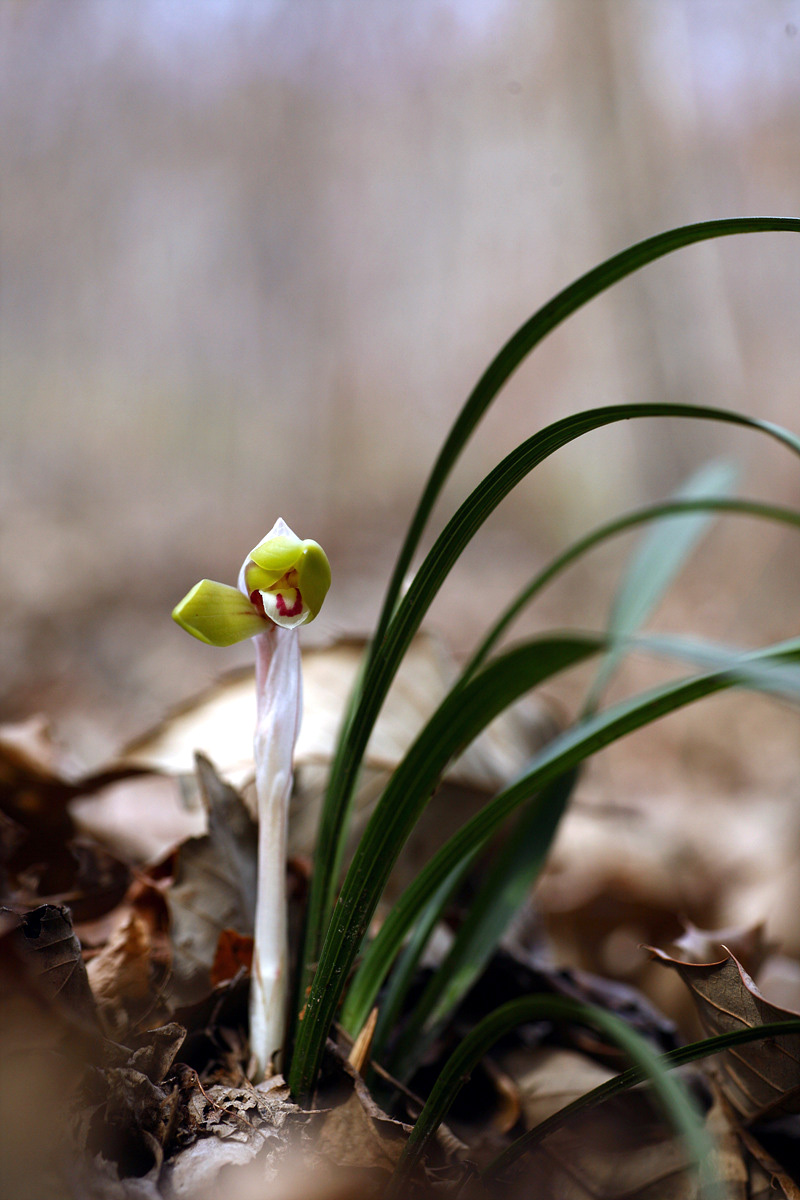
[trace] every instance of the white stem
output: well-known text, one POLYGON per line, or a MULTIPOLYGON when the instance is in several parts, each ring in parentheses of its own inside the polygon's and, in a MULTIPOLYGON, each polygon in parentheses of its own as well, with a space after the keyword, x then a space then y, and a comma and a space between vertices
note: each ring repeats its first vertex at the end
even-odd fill
POLYGON ((258 885, 250 1001, 250 1038, 258 1079, 271 1071, 274 1055, 281 1049, 285 1033, 288 983, 286 872, 288 808, 292 783, 292 760, 302 712, 301 663, 298 630, 274 626, 256 637, 257 720, 254 747, 259 824, 258 885))

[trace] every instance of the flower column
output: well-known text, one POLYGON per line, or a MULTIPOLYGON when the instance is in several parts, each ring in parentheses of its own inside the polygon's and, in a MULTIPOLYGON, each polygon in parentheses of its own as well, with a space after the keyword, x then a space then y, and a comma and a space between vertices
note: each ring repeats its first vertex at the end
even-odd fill
POLYGON ((241 567, 237 589, 208 580, 199 582, 173 611, 173 618, 188 632, 206 643, 221 646, 256 637, 257 718, 254 747, 259 826, 258 892, 255 919, 255 938, 250 1000, 250 1040, 259 1079, 270 1071, 274 1055, 282 1049, 286 1022, 288 948, 285 874, 288 812, 291 791, 293 754, 302 712, 302 679, 298 628, 317 616, 330 583, 330 568, 324 552, 315 541, 298 539, 280 517, 268 535, 252 550, 241 567))

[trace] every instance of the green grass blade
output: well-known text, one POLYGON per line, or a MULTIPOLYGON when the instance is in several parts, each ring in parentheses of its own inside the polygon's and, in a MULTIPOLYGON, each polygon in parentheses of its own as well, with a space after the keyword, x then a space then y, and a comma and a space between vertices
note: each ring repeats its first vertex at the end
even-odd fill
POLYGON ((549 583, 586 553, 603 542, 639 526, 662 518, 706 512, 738 514, 800 527, 800 511, 745 499, 717 497, 707 497, 699 500, 671 500, 632 511, 599 526, 577 540, 533 577, 508 606, 488 632, 463 670, 458 685, 464 682, 481 666, 520 613, 549 583))
MULTIPOLYGON (((285 1061, 290 1062, 293 1056, 299 1021, 303 1010, 308 985, 315 966, 318 952, 322 909, 323 889, 315 885, 317 860, 322 858, 322 849, 326 844, 323 840, 330 825, 326 820, 326 800, 320 818, 314 872, 311 878, 309 900, 304 913, 300 941, 302 947, 293 981, 294 995, 290 994, 288 1025, 285 1047, 285 1061)), ((363 654, 345 706, 338 732, 331 771, 333 775, 337 760, 348 741, 348 730, 357 709, 368 664, 367 655, 363 654)), ((328 862, 328 870, 334 870, 333 864, 328 862)), ((339 873, 336 867, 335 876, 339 873)))
MULTIPOLYGON (((591 431, 619 421, 645 417, 661 417, 712 420, 761 431, 800 455, 800 439, 778 426, 732 411, 696 406, 658 403, 611 406, 576 414, 546 427, 518 446, 475 488, 446 526, 422 564, 369 663, 359 700, 334 759, 320 821, 316 858, 309 899, 304 963, 312 963, 332 908, 344 853, 352 794, 369 736, 397 669, 435 595, 469 541, 505 496, 536 466, 561 447, 591 431)), ((303 1041, 307 1031, 298 1030, 298 1043, 303 1041)), ((303 991, 308 978, 303 974, 303 991)))
MULTIPOLYGON (((405 1080, 479 975, 537 877, 553 831, 541 828, 542 816, 558 823, 576 779, 575 772, 549 785, 552 795, 524 811, 473 901, 448 954, 431 977, 387 1063, 392 1075, 405 1080)), ((671 515, 654 522, 630 563, 614 603, 609 624, 610 645, 586 708, 590 712, 620 658, 640 644, 630 642, 634 632, 649 617, 709 524, 715 510, 701 507, 679 515, 662 505, 671 515)), ((727 500, 723 493, 734 485, 737 472, 732 463, 716 462, 705 465, 681 487, 673 502, 727 500)), ((736 652, 702 644, 657 640, 652 646, 646 640, 642 648, 692 661, 693 665, 708 668, 729 665, 736 652)), ((381 1007, 380 1029, 394 1027, 401 999, 392 988, 390 1012, 381 1007)), ((479 652, 465 670, 461 680, 468 678, 483 655, 479 652)), ((413 964, 404 960, 403 984, 407 988, 413 964)), ((431 927, 447 901, 442 901, 438 911, 425 910, 431 927)), ((384 1039, 376 1037, 373 1046, 375 1055, 380 1057, 384 1039)), ((800 513, 788 512, 789 519, 800 526, 800 513)), ((527 598, 535 590, 536 581, 524 591, 527 598)), ((505 626, 505 613, 492 632, 505 626)), ((551 577, 549 568, 538 577, 551 577)))
POLYGON ((685 1140, 689 1153, 701 1175, 705 1195, 722 1195, 708 1169, 714 1146, 705 1128, 703 1115, 685 1085, 668 1071, 661 1058, 641 1035, 635 1032, 619 1018, 603 1010, 565 998, 548 995, 540 995, 512 1000, 484 1018, 469 1033, 448 1061, 438 1078, 409 1137, 387 1193, 387 1200, 397 1200, 427 1145, 475 1066, 495 1042, 521 1024, 546 1019, 576 1023, 595 1029, 619 1046, 648 1079, 667 1116, 685 1140))
MULTIPOLYGON (((537 878, 577 778, 577 770, 549 785, 548 794, 538 797, 524 809, 472 903, 447 956, 430 980, 408 1022, 387 1066, 397 1078, 405 1079, 467 992, 491 956, 507 926, 537 878)), ((735 669, 746 652, 704 641, 670 637, 651 636, 638 639, 627 637, 616 644, 620 655, 642 650, 672 659, 678 658, 705 669, 735 669)), ((748 662, 741 679, 750 690, 760 690, 795 703, 800 702, 800 665, 790 665, 783 661, 760 663, 755 659, 748 662)))
MULTIPOLYGON (((593 711, 598 705, 601 695, 625 654, 624 642, 644 624, 660 602, 710 524, 712 513, 707 511, 652 523, 629 560, 612 604, 607 627, 610 643, 586 702, 586 711, 593 711)), ((738 473, 735 465, 722 461, 707 463, 685 483, 676 494, 675 499, 701 499, 728 494, 734 489, 738 473)))
MULTIPOLYGON (((640 1067, 633 1067, 584 1094, 517 1139, 504 1151, 488 1164, 482 1173, 483 1179, 488 1183, 498 1180, 516 1161, 563 1125, 573 1115, 592 1107, 644 1081, 648 1077, 640 1067)), ((661 1061, 664 1067, 671 1070, 720 1052, 731 1047, 769 1038, 800 1033, 800 1019, 789 1020, 745 1028, 705 1039, 674 1050, 662 1056, 661 1061)))
POLYGON ((574 771, 555 780, 536 804, 527 806, 511 831, 476 895, 447 955, 430 980, 406 1025, 388 1064, 390 1072, 399 1079, 407 1079, 441 1029, 480 975, 494 952, 511 919, 519 909, 543 866, 558 824, 566 808, 578 773, 574 771))
POLYGON ((726 219, 692 224, 666 231, 630 246, 579 277, 543 306, 516 331, 491 362, 467 399, 448 436, 431 471, 400 552, 385 598, 375 637, 376 644, 380 644, 395 608, 413 557, 436 500, 463 448, 497 394, 527 356, 549 333, 577 310, 627 276, 656 260, 684 247, 715 238, 757 232, 800 231, 800 220, 792 218, 755 217, 726 219))
POLYGON ((386 1042, 393 1031, 399 1018, 410 986, 418 968, 419 962, 437 923, 455 891, 462 881, 472 864, 472 858, 466 858, 447 878, 431 899, 416 924, 406 945, 398 957, 380 1002, 379 1013, 373 1037, 371 1055, 374 1061, 383 1061, 386 1042))
MULTIPOLYGON (((533 804, 540 803, 548 784, 612 742, 690 703, 730 687, 746 685, 748 665, 753 664, 756 671, 800 660, 800 639, 743 657, 734 668, 714 671, 673 682, 617 704, 563 733, 538 754, 525 774, 501 792, 448 840, 397 900, 373 942, 365 950, 362 962, 349 988, 345 1008, 348 1029, 360 1029, 406 935, 445 878, 468 856, 480 851, 515 810, 536 795, 533 804)), ((313 984, 321 990, 331 982, 329 967, 313 984)), ((766 676, 757 675, 759 688, 766 686, 766 676)))
POLYGON ((293 1094, 306 1094, 312 1084, 342 987, 399 853, 449 761, 463 750, 501 711, 534 686, 597 653, 604 646, 603 638, 587 635, 564 635, 534 640, 514 648, 491 663, 464 688, 447 695, 396 768, 372 814, 353 857, 323 949, 319 965, 298 1030, 289 1079, 293 1094))
POLYGON ((694 639, 671 635, 648 635, 629 640, 626 649, 673 660, 678 660, 706 670, 732 670, 739 673, 737 685, 752 691, 765 693, 777 699, 796 705, 800 700, 800 666, 791 659, 798 639, 775 644, 768 659, 761 661, 760 652, 746 651, 701 639, 694 639), (782 646, 789 658, 780 658, 782 646))
MULTIPOLYGON (((404 580, 435 501, 465 443, 500 389, 538 342, 576 310, 620 280, 653 261, 683 247, 719 237, 758 232, 800 232, 800 220, 793 218, 756 217, 727 219, 688 225, 658 234, 620 252, 580 277, 543 306, 509 339, 478 381, 452 428, 433 467, 399 555, 387 592, 367 661, 370 669, 376 657, 381 657, 385 637, 396 608, 404 580)), ((307 908, 300 968, 298 974, 298 1005, 304 994, 330 913, 341 870, 353 789, 371 728, 398 664, 390 662, 388 682, 383 682, 383 694, 368 669, 365 675, 374 684, 370 691, 353 686, 353 720, 343 721, 321 816, 315 867, 307 908)))

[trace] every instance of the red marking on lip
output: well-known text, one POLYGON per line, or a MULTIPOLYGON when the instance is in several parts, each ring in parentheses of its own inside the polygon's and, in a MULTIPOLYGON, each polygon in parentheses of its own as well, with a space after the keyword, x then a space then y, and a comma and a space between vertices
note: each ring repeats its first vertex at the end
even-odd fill
POLYGON ((263 599, 259 590, 255 590, 250 593, 250 600, 257 612, 260 616, 266 618, 266 613, 264 607, 263 599))
POLYGON ((295 589, 296 595, 296 599, 291 608, 287 607, 283 594, 279 591, 276 596, 276 605, 278 613, 284 617, 292 617, 301 613, 303 609, 303 603, 301 594, 299 589, 295 589))

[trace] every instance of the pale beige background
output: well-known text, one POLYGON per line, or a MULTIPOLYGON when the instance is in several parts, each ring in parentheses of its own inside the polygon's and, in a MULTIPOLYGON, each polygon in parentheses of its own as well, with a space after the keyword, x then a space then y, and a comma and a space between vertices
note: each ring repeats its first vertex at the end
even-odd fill
MULTIPOLYGON (((169 608, 201 574, 233 581, 242 556, 279 514, 329 549, 336 581, 316 636, 367 627, 412 504, 448 426, 486 362, 529 313, 577 275, 630 242, 676 224, 728 215, 800 213, 800 2, 793 0, 21 0, 0 0, 1 219, 0 422, 2 714, 13 718, 43 707, 87 760, 96 759, 248 651, 216 652, 188 640, 168 619, 169 608)), ((800 429, 800 237, 761 235, 686 250, 618 287, 551 336, 516 376, 482 426, 437 513, 436 526, 501 455, 542 424, 583 407, 629 400, 691 401, 737 407, 800 429)), ((743 462, 745 492, 788 502, 800 500, 799 464, 766 440, 712 427, 648 423, 595 434, 560 454, 504 504, 437 604, 431 619, 463 650, 477 635, 479 620, 567 539, 625 506, 660 497, 709 456, 731 452, 743 462)), ((752 643, 797 632, 798 547, 793 536, 728 519, 660 623, 752 643)), ((526 625, 599 625, 626 546, 600 553, 539 603, 526 625)))

